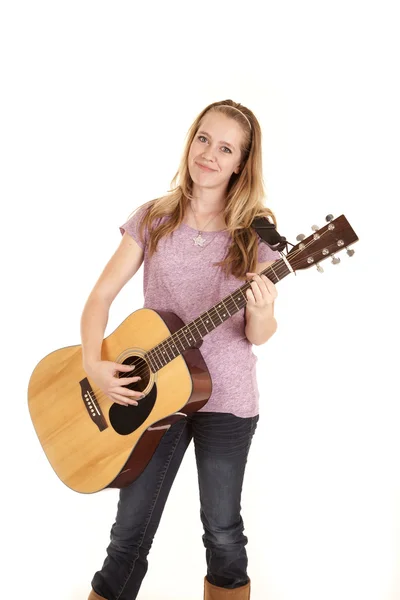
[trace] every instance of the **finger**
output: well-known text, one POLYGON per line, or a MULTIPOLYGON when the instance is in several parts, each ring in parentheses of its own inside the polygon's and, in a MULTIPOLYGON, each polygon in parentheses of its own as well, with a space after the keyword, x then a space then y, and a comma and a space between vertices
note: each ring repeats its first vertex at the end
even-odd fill
POLYGON ((143 395, 143 392, 132 390, 126 387, 116 387, 115 389, 114 387, 112 393, 116 393, 120 395, 125 396, 130 398, 141 399, 143 395))
POLYGON ((262 278, 269 292, 273 298, 274 299, 278 296, 276 287, 273 282, 263 275, 262 278))
POLYGON ((254 281, 250 283, 256 302, 258 302, 262 300, 263 296, 263 294, 258 282, 254 281))
POLYGON ((257 274, 252 274, 254 282, 255 281, 257 281, 257 284, 258 282, 261 288, 264 285, 265 281, 265 279, 267 279, 264 275, 260 275, 256 273, 257 274))
POLYGON ((274 292, 276 292, 276 290, 275 286, 272 281, 268 279, 265 275, 261 275, 256 274, 255 279, 259 285, 259 286, 264 298, 272 300, 274 296, 274 292))
POLYGON ((251 305, 255 305, 255 298, 253 293, 252 288, 248 288, 250 289, 246 290, 246 295, 248 300, 248 304, 251 305))
POLYGON ((268 289, 272 289, 273 286, 274 288, 274 285, 272 281, 264 275, 261 275, 261 279, 263 280, 265 284, 268 288, 268 289))
POLYGON ((142 379, 141 378, 140 376, 136 376, 134 377, 127 378, 125 377, 121 378, 117 377, 113 378, 115 379, 119 386, 122 385, 129 385, 129 384, 142 379))
POLYGON ((132 399, 126 396, 113 392, 109 394, 109 398, 118 403, 126 406, 131 405, 138 405, 138 401, 134 399, 132 399))
POLYGON ((252 277, 253 281, 249 283, 251 284, 256 281, 261 291, 264 286, 265 285, 263 280, 261 278, 257 273, 250 273, 246 274, 249 275, 252 277))
POLYGON ((134 370, 136 365, 131 365, 116 363, 114 363, 115 367, 116 370, 125 372, 126 371, 132 371, 134 370))

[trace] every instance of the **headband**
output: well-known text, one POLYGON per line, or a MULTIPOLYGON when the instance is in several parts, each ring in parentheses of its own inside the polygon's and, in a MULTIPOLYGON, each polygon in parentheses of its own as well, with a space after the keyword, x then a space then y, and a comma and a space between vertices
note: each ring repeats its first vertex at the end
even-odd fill
POLYGON ((225 106, 238 111, 247 121, 250 127, 251 130, 252 128, 250 121, 246 115, 241 111, 237 108, 233 106, 224 104, 220 105, 216 105, 218 106, 216 108, 220 106, 225 106))

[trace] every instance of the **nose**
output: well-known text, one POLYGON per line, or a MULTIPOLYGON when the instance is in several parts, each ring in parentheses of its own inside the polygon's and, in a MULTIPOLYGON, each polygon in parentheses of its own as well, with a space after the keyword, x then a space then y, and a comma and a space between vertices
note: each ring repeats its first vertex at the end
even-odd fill
POLYGON ((215 162, 215 154, 216 152, 212 145, 209 145, 209 146, 205 148, 202 154, 202 155, 205 160, 215 162))

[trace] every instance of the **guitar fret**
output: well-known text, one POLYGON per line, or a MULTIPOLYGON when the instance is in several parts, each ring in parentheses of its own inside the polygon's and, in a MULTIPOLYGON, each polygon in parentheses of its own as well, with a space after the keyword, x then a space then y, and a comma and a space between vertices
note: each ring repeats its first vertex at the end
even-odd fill
POLYGON ((203 337, 200 331, 197 326, 196 321, 197 320, 193 320, 189 325, 191 331, 194 339, 197 344, 200 341, 202 341, 203 337))
POLYGON ((164 356, 165 359, 165 354, 167 354, 167 358, 169 359, 166 363, 166 365, 168 361, 169 363, 171 358, 169 354, 169 349, 170 347, 168 341, 164 341, 161 345, 162 353, 164 356))
POLYGON ((160 345, 158 345, 156 351, 157 357, 162 366, 165 366, 166 363, 163 364, 163 361, 165 361, 165 357, 162 354, 160 345))
POLYGON ((161 367, 164 366, 159 364, 158 365, 159 359, 157 353, 157 351, 155 351, 154 356, 155 357, 157 370, 161 367))
POLYGON ((268 277, 274 284, 278 282, 280 280, 276 273, 275 272, 271 264, 269 268, 269 270, 270 268, 273 274, 276 279, 274 282, 274 280, 271 275, 270 273, 268 276, 268 277))
POLYGON ((161 367, 165 366, 166 362, 165 363, 165 358, 163 355, 160 347, 158 347, 156 352, 158 360, 161 365, 161 367))
POLYGON ((203 324, 205 328, 207 333, 209 332, 209 331, 203 321, 202 316, 198 317, 201 319, 202 323, 203 324))
MULTIPOLYGON (((185 337, 186 341, 188 345, 189 348, 191 346, 191 344, 186 335, 185 331, 182 330, 183 333, 185 337)), ((190 328, 189 329, 189 333, 191 333, 190 328)), ((187 333, 187 330, 186 331, 187 333)))
POLYGON ((205 329, 204 325, 199 317, 194 321, 194 323, 199 333, 201 339, 203 339, 207 332, 206 327, 205 329))
POLYGON ((168 351, 168 352, 172 354, 172 359, 176 357, 176 354, 175 354, 172 346, 171 345, 169 341, 168 341, 166 345, 167 345, 168 351))
POLYGON ((235 305, 236 309, 239 310, 239 309, 233 297, 233 295, 230 296, 230 297, 235 305))
POLYGON ((221 321, 222 324, 223 322, 223 320, 220 314, 219 315, 218 307, 214 308, 214 309, 219 317, 221 321))
POLYGON ((174 358, 177 356, 181 355, 180 354, 179 350, 176 345, 176 344, 171 343, 173 344, 170 344, 171 350, 173 352, 174 358))
MULTIPOLYGON (((179 349, 177 348, 176 344, 172 343, 171 348, 172 352, 174 353, 174 357, 180 355, 179 349), (176 355, 175 353, 176 350, 176 355)), ((171 337, 171 342, 174 342, 174 338, 175 334, 174 333, 171 337)))
POLYGON ((163 352, 161 344, 158 348, 158 355, 159 359, 162 364, 162 366, 164 366, 170 362, 165 355, 163 352))
MULTIPOLYGON (((184 351, 186 350, 186 348, 179 337, 179 334, 177 340, 177 342, 178 340, 181 345, 184 351)), ((175 337, 177 333, 179 333, 180 330, 174 334, 175 337)))
POLYGON ((152 350, 147 353, 147 356, 149 360, 151 369, 154 371, 156 370, 156 366, 154 360, 153 361, 153 356, 154 352, 152 350))
POLYGON ((200 318, 202 325, 204 328, 204 333, 205 331, 204 335, 208 335, 206 334, 209 333, 209 330, 207 326, 207 321, 206 323, 204 319, 203 318, 203 314, 200 318))
MULTIPOLYGON (((195 321, 193 321, 194 324, 198 332, 199 332, 200 340, 202 340, 204 336, 197 325, 196 320, 197 322, 197 318, 195 321)), ((200 326, 200 323, 199 324, 200 326)))
POLYGON ((240 287, 239 290, 242 295, 244 300, 246 301, 246 297, 244 293, 243 295, 242 289, 240 287))
POLYGON ((228 308, 227 307, 224 301, 222 299, 222 302, 226 309, 230 318, 231 315, 228 308))
POLYGON ((215 323, 211 314, 210 315, 211 308, 209 312, 208 310, 207 312, 207 316, 208 315, 210 319, 212 324, 213 324, 213 328, 215 328, 218 324, 215 323))

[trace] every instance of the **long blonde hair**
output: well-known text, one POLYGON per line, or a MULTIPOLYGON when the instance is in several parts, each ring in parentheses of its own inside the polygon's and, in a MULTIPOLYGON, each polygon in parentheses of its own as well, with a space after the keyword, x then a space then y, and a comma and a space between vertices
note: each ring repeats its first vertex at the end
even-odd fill
POLYGON ((159 240, 165 235, 172 233, 181 223, 192 196, 192 182, 188 167, 188 158, 190 147, 203 118, 210 111, 221 113, 238 122, 244 131, 241 168, 238 174, 233 173, 228 185, 225 208, 223 212, 227 231, 231 234, 232 241, 225 259, 213 266, 220 266, 226 274, 231 274, 246 281, 246 272, 255 272, 257 261, 258 236, 250 226, 255 217, 268 217, 276 226, 276 219, 271 210, 264 205, 265 192, 262 174, 261 128, 255 116, 248 108, 231 100, 226 100, 208 105, 197 117, 187 133, 185 146, 178 170, 171 182, 171 188, 166 195, 148 202, 137 209, 146 209, 140 223, 139 233, 142 239, 145 228, 149 230, 149 252, 150 258, 155 251, 159 240), (152 227, 154 221, 165 216, 171 217, 155 227, 152 227), (251 123, 251 130, 245 117, 235 108, 239 109, 251 123))

